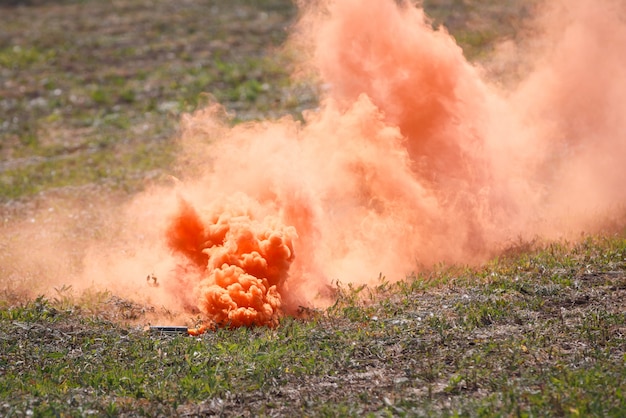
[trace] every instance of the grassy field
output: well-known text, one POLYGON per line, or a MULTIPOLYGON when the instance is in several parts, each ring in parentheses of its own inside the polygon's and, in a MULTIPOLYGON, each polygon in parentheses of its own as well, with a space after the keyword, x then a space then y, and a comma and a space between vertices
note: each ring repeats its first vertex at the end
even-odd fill
POLYGON ((393 285, 382 282, 375 288, 342 288, 334 306, 323 312, 310 312, 309 320, 284 319, 278 328, 220 330, 197 337, 148 335, 140 329, 121 326, 93 312, 106 312, 109 316, 142 308, 106 295, 92 295, 76 305, 58 299, 50 301, 39 299, 17 306, 3 306, 0 312, 0 411, 5 417, 32 413, 36 416, 133 415, 326 416, 569 416, 623 416, 626 406, 626 283, 625 238, 590 239, 573 247, 554 244, 541 249, 528 249, 479 269, 452 268, 426 273, 393 285))
MULTIPOLYGON (((376 288, 339 288, 336 303, 327 310, 306 312, 308 320, 285 318, 277 328, 221 330, 196 337, 148 334, 141 328, 124 325, 124 318, 141 319, 145 308, 106 292, 86 294, 77 299, 63 296, 17 302, 9 297, 0 298, 0 416, 209 416, 615 416, 626 416, 626 240, 623 234, 588 238, 579 243, 524 243, 481 268, 447 267, 425 271, 394 285, 382 280, 376 288)), ((315 88, 289 80, 289 60, 279 47, 297 13, 289 0, 180 1, 0 1, 0 210, 5 226, 27 216, 39 200, 51 195, 67 196, 89 189, 117 196, 132 196, 150 181, 175 171, 176 137, 180 115, 214 98, 237 115, 232 123, 298 113, 316 105, 315 88)), ((445 24, 471 60, 486 60, 497 41, 515 36, 532 2, 519 0, 428 0, 423 3, 436 24, 445 24)))

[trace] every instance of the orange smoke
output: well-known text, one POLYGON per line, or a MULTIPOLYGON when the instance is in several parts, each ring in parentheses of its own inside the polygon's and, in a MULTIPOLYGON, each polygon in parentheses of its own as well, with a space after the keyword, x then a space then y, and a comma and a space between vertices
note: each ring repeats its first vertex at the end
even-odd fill
POLYGON ((275 324, 281 314, 281 296, 279 292, 283 285, 290 265, 294 258, 292 240, 295 236, 295 230, 278 224, 268 217, 261 222, 254 219, 244 210, 229 210, 222 208, 219 212, 207 213, 203 218, 186 202, 182 200, 179 212, 173 220, 167 231, 168 242, 171 249, 183 255, 193 266, 195 271, 184 270, 184 275, 197 274, 197 281, 192 289, 199 299, 198 306, 202 313, 215 325, 232 327, 275 324))
POLYGON ((608 217, 623 217, 626 196, 626 54, 625 6, 620 1, 555 1, 533 25, 543 36, 534 51, 518 49, 515 56, 526 54, 527 72, 518 74, 520 82, 507 90, 486 78, 482 69, 466 61, 456 42, 443 28, 433 29, 423 10, 406 2, 374 0, 328 0, 306 4, 291 41, 306 57, 302 66, 325 86, 319 108, 305 113, 303 124, 290 118, 230 127, 220 119, 216 105, 186 118, 183 140, 190 147, 185 157, 198 163, 193 176, 183 180, 177 191, 186 197, 167 229, 168 246, 182 258, 171 289, 217 325, 274 324, 283 313, 292 313, 301 305, 324 306, 327 286, 333 282, 374 283, 380 274, 397 281, 416 268, 437 263, 472 263, 484 261, 513 240, 575 238, 582 232, 594 232, 608 217))

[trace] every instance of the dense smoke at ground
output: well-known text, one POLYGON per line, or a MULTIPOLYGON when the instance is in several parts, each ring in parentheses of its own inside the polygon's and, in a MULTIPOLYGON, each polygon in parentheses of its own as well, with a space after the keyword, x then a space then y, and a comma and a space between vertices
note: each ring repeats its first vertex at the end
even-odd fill
POLYGON ((549 1, 529 26, 538 37, 515 50, 519 81, 506 89, 484 75, 488 72, 469 62, 446 28, 434 28, 420 6, 394 1, 337 0, 302 3, 300 17, 288 46, 300 51, 299 72, 317 80, 322 87, 319 107, 303 113, 303 123, 289 118, 230 126, 218 103, 183 118, 182 157, 191 169, 171 187, 148 190, 131 204, 129 228, 142 230, 135 254, 125 259, 94 246, 85 262, 85 270, 121 292, 131 288, 129 296, 141 294, 141 269, 155 272, 161 279, 159 288, 143 291, 152 301, 201 316, 220 325, 275 324, 280 315, 295 313, 299 306, 324 306, 328 301, 328 289, 334 282, 372 284, 382 275, 395 282, 413 271, 439 263, 480 264, 519 239, 575 239, 582 233, 592 233, 624 214, 626 167, 626 36, 625 7, 621 1, 549 1))

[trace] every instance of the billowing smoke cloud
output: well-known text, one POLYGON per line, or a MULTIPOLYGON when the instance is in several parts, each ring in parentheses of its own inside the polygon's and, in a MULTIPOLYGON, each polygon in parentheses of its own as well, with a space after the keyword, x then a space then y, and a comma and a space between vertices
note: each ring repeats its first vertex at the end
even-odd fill
MULTIPOLYGON (((186 279, 197 275, 196 294, 200 311, 217 325, 240 326, 276 324, 281 312, 281 295, 290 265, 294 257, 292 241, 295 236, 295 228, 284 226, 268 216, 261 221, 254 219, 249 202, 243 197, 231 203, 230 207, 221 206, 214 208, 203 218, 185 202, 181 201, 180 210, 167 231, 170 247, 185 256, 190 263, 185 270, 178 272, 177 279, 182 280, 181 289, 187 288, 190 284, 186 279)), ((193 306, 195 300, 189 300, 188 304, 193 306)))
POLYGON ((523 70, 516 85, 505 88, 488 79, 483 69, 468 62, 457 44, 444 28, 433 29, 422 9, 407 2, 372 0, 329 0, 301 4, 302 14, 289 43, 305 55, 299 69, 317 78, 323 87, 319 108, 304 113, 304 123, 288 118, 229 127, 218 104, 211 106, 183 119, 182 157, 190 172, 173 188, 153 190, 137 198, 129 213, 137 217, 137 209, 150 207, 150 246, 134 258, 158 271, 163 286, 158 289, 160 302, 199 315, 212 324, 227 326, 274 324, 281 315, 295 313, 299 306, 324 306, 331 283, 374 283, 381 274, 392 280, 400 280, 413 270, 436 263, 474 263, 485 261, 514 240, 575 238, 582 232, 595 232, 607 221, 624 218, 626 168, 626 7, 620 0, 589 0, 550 1, 531 26, 538 38, 519 47, 513 56, 523 70))

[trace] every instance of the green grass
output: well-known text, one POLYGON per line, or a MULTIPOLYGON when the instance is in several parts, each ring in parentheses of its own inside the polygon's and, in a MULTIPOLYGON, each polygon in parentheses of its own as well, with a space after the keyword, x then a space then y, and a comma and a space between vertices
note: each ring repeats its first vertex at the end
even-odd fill
POLYGON ((197 337, 155 335, 105 319, 121 303, 106 293, 75 301, 63 296, 51 301, 41 298, 24 304, 0 308, 0 411, 6 415, 32 411, 36 415, 68 414, 78 416, 93 411, 100 415, 141 415, 226 412, 233 415, 248 413, 329 416, 399 415, 466 416, 622 416, 626 411, 626 239, 618 238, 590 238, 579 245, 552 244, 476 269, 447 268, 422 274, 393 285, 382 280, 376 288, 338 287, 337 303, 325 311, 308 311, 308 319, 284 318, 276 329, 258 328, 223 329, 197 337))
POLYGON ((174 159, 174 152, 175 144, 168 141, 161 141, 152 143, 146 143, 123 149, 116 152, 114 142, 105 142, 83 152, 33 159, 31 164, 23 164, 15 168, 7 169, 0 173, 0 194, 6 199, 14 199, 36 194, 46 190, 71 186, 79 186, 87 184, 103 184, 112 189, 119 188, 129 192, 140 190, 145 177, 151 171, 163 172, 174 159))
POLYGON ((181 113, 193 111, 203 104, 203 96, 209 94, 231 111, 237 111, 235 122, 297 113, 314 102, 313 95, 295 99, 285 58, 272 51, 284 40, 295 9, 289 0, 266 0, 262 2, 233 1, 226 8, 218 1, 175 4, 135 0, 131 2, 105 3, 96 1, 62 2, 55 6, 37 2, 31 7, 4 7, 0 15, 0 104, 3 114, 0 127, 0 203, 32 197, 42 191, 94 182, 131 192, 138 191, 137 173, 145 170, 167 172, 175 154, 175 139, 181 113), (123 160, 122 172, 109 170, 112 161, 123 160))

